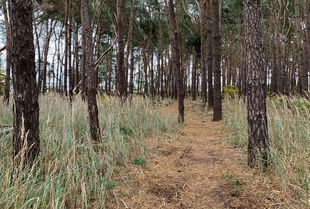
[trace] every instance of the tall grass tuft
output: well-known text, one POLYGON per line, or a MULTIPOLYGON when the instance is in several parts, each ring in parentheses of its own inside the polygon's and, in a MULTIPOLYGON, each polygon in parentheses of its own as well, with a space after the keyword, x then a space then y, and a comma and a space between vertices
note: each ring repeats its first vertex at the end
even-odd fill
MULTIPOLYGON (((290 194, 292 197, 293 202, 302 207, 310 207, 310 131, 310 107, 308 102, 298 98, 290 99, 283 97, 278 97, 280 98, 269 99, 267 103, 268 109, 268 125, 271 148, 271 160, 272 164, 271 171, 275 181, 276 186, 282 188, 284 192, 290 194)), ((236 99, 234 100, 225 101, 226 111, 226 116, 224 122, 225 126, 231 130, 233 134, 231 141, 232 144, 237 147, 245 147, 247 143, 247 131, 246 106, 243 100, 236 99)))
POLYGON ((173 130, 175 122, 172 118, 162 117, 150 101, 135 97, 132 104, 121 104, 116 98, 108 97, 99 97, 100 118, 104 144, 93 144, 90 138, 90 134, 88 129, 87 106, 81 99, 77 98, 70 107, 69 101, 62 97, 54 95, 40 97, 40 127, 41 149, 40 157, 32 169, 17 176, 13 176, 12 147, 12 134, 5 131, 3 127, 12 125, 12 107, 7 107, 0 103, 0 115, 0 149, 0 208, 16 208, 20 209, 33 208, 104 208, 109 192, 117 183, 113 179, 118 166, 131 162, 132 150, 143 151, 143 139, 149 134, 173 130))

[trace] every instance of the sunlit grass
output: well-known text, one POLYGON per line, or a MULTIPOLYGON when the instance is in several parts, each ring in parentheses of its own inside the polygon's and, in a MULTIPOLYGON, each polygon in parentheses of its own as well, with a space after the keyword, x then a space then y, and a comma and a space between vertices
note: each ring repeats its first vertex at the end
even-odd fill
MULTIPOLYGON (((68 100, 56 95, 49 95, 40 98, 40 127, 41 149, 39 160, 30 172, 25 172, 17 177, 13 178, 12 145, 12 135, 4 133, 6 128, 0 128, 0 204, 0 208, 54 208, 104 208, 105 202, 110 190, 118 183, 114 181, 114 176, 119 166, 129 163, 144 151, 143 140, 147 135, 164 131, 170 131, 174 129, 175 119, 164 117, 160 114, 151 101, 140 98, 134 98, 132 104, 122 104, 114 97, 99 97, 100 120, 104 142, 100 144, 93 144, 89 137, 87 113, 87 105, 78 97, 73 103, 71 108, 68 100)), ((0 125, 12 126, 12 107, 7 107, 0 103, 0 125)))
MULTIPOLYGON (((289 193, 295 203, 302 207, 310 207, 310 131, 310 112, 309 103, 307 101, 296 98, 291 99, 281 97, 268 100, 268 125, 271 148, 271 172, 275 180, 275 184, 281 188, 285 192, 289 193)), ((225 107, 226 112, 224 122, 225 125, 233 134, 230 141, 235 147, 242 147, 246 150, 247 140, 247 131, 246 106, 243 100, 235 99, 233 100, 226 100, 225 107)))

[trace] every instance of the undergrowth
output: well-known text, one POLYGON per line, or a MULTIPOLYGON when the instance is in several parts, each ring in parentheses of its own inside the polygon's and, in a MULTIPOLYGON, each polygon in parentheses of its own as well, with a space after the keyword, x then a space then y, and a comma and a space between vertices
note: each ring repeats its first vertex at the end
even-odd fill
POLYGON ((93 144, 89 136, 87 113, 87 106, 81 99, 77 98, 70 107, 68 100, 56 95, 48 95, 40 98, 40 128, 41 150, 39 159, 31 170, 14 177, 12 170, 13 165, 12 154, 12 133, 5 131, 4 126, 12 126, 12 107, 7 107, 0 103, 0 126, 0 149, 0 208, 16 208, 20 209, 33 208, 104 208, 106 199, 109 194, 109 190, 118 185, 113 178, 118 167, 132 162, 139 156, 144 156, 143 140, 147 135, 174 130, 175 120, 163 116, 157 111, 152 102, 141 98, 134 98, 132 104, 121 104, 116 98, 108 97, 99 97, 100 120, 104 142, 100 144, 93 144))
MULTIPOLYGON (((268 125, 271 150, 271 173, 275 185, 280 188, 291 197, 292 205, 295 205, 299 207, 306 208, 310 206, 310 131, 310 110, 309 101, 297 98, 289 99, 284 97, 275 98, 269 99, 267 103, 268 109, 268 125)), ((225 106, 226 114, 224 118, 224 124, 233 134, 230 141, 235 147, 240 147, 246 150, 247 140, 247 129, 246 106, 243 100, 237 99, 225 100, 225 106)))

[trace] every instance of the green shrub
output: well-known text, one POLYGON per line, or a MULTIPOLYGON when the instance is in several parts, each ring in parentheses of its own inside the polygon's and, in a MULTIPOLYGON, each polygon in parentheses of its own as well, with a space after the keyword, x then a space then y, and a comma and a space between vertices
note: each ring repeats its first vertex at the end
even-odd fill
POLYGON ((5 79, 5 75, 2 73, 2 69, 0 69, 0 95, 2 95, 4 86, 5 79))
POLYGON ((294 113, 301 114, 309 114, 310 112, 310 101, 306 99, 302 98, 297 98, 299 99, 294 99, 290 101, 289 106, 289 107, 294 113))
POLYGON ((239 88, 235 86, 227 85, 229 86, 225 86, 224 89, 224 97, 230 99, 236 98, 239 94, 239 88))

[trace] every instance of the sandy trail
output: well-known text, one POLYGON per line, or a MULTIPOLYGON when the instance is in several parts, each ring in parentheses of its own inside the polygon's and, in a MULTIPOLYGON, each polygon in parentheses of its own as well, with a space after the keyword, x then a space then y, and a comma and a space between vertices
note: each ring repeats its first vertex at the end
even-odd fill
MULTIPOLYGON (((127 175, 118 181, 119 186, 115 189, 113 201, 108 204, 108 208, 152 209, 157 208, 173 209, 176 208, 182 209, 197 208, 205 209, 218 208, 262 208, 260 204, 247 197, 247 192, 243 190, 244 179, 251 179, 253 175, 247 171, 245 163, 245 157, 242 151, 233 148, 227 141, 227 135, 225 135, 221 124, 213 122, 210 114, 203 113, 200 106, 191 102, 186 102, 186 122, 184 128, 180 128, 181 133, 162 136, 156 139, 149 140, 150 150, 151 155, 147 161, 146 169, 138 166, 131 165, 124 171, 127 175), (241 175, 243 180, 238 179, 241 175)), ((176 115, 177 107, 175 103, 161 110, 165 112, 176 115)))

